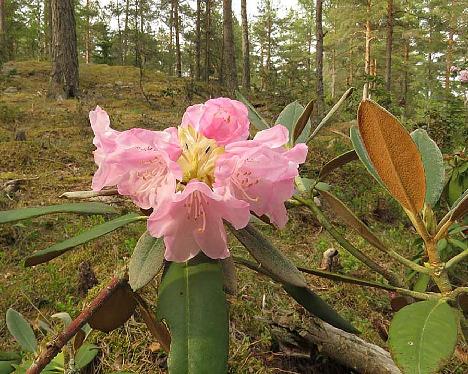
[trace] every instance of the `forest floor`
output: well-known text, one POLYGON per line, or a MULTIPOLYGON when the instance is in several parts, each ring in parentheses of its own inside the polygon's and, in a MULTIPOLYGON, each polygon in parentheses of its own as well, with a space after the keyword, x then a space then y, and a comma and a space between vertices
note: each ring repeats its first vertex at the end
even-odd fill
MULTIPOLYGON (((51 100, 46 97, 49 73, 49 64, 29 61, 6 64, 0 77, 0 186, 12 179, 24 179, 16 191, 0 191, 0 210, 22 207, 64 203, 59 197, 65 191, 89 190, 93 173, 96 169, 93 159, 92 131, 88 121, 88 112, 98 104, 110 114, 113 128, 120 130, 138 127, 158 130, 178 124, 186 107, 223 93, 216 84, 207 85, 170 77, 158 72, 145 72, 144 89, 151 102, 151 106, 140 92, 138 69, 131 67, 112 67, 105 65, 81 65, 81 100, 51 100), (25 140, 15 140, 15 134, 25 133, 25 140)), ((42 344, 51 339, 38 329, 39 319, 50 321, 55 329, 60 329, 59 323, 50 320, 53 313, 64 311, 75 317, 86 301, 80 294, 83 275, 79 264, 89 261, 102 287, 115 272, 123 268, 144 228, 144 224, 136 224, 82 246, 48 263, 32 268, 24 268, 22 264, 24 257, 55 242, 74 235, 103 220, 100 216, 76 216, 63 214, 43 217, 0 228, 0 350, 19 349, 7 331, 4 316, 10 306, 26 316, 34 325, 42 344)), ((268 321, 274 321, 291 327, 308 325, 309 319, 306 312, 284 293, 279 285, 244 268, 238 268, 238 295, 230 298, 231 318, 230 373, 352 373, 319 354, 314 354, 311 358, 291 353, 278 331, 273 331, 268 321)), ((353 206, 355 210, 399 252, 409 257, 415 253, 412 244, 415 236, 400 223, 401 212, 372 181, 360 164, 356 162, 329 176, 335 191, 353 206)), ((164 373, 166 365, 166 355, 152 339, 138 313, 122 327, 108 334, 94 332, 90 340, 101 348, 102 353, 94 365, 94 372, 105 373, 124 371, 135 373, 164 373)), ((365 339, 385 347, 381 332, 387 328, 392 312, 386 291, 336 283, 308 275, 309 285, 361 331, 365 339)), ((306 211, 299 209, 292 212, 287 228, 278 232, 266 227, 261 228, 298 266, 317 268, 325 249, 338 247, 306 211)), ((326 133, 312 145, 305 171, 312 179, 324 163, 350 146, 345 139, 326 133)), ((382 279, 341 249, 341 273, 378 281, 382 279)), ((356 236, 341 227, 341 231, 351 241, 388 267, 402 274, 402 270, 356 236)), ((280 107, 264 99, 254 101, 269 120, 279 113, 280 107)), ((231 237, 230 247, 234 254, 248 257, 247 251, 231 237)), ((143 291, 149 299, 155 299, 157 279, 143 291)), ((455 363, 448 372, 462 373, 464 369, 455 363)), ((132 209, 132 205, 124 202, 118 205, 124 211, 132 209)))

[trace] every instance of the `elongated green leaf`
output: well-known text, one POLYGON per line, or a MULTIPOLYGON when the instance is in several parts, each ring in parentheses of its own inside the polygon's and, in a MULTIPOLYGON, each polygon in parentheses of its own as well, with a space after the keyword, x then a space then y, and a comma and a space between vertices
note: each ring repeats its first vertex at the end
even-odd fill
POLYGON ((75 358, 75 364, 77 369, 81 369, 85 367, 92 362, 99 352, 99 348, 96 345, 88 343, 84 343, 76 353, 75 358))
POLYGON ((115 219, 96 226, 76 236, 37 252, 25 259, 25 266, 34 266, 48 261, 57 257, 75 247, 83 244, 87 242, 100 237, 113 231, 130 223, 142 220, 142 216, 135 213, 130 213, 115 219))
POLYGON ((337 168, 338 168, 350 162, 358 159, 358 156, 355 150, 351 150, 351 151, 346 152, 336 157, 325 164, 320 171, 318 179, 322 180, 333 171, 337 168))
POLYGON ((355 230, 365 239, 372 245, 376 248, 386 253, 386 249, 384 245, 376 235, 370 230, 368 226, 363 223, 344 203, 331 193, 327 191, 320 191, 320 196, 327 202, 330 207, 339 218, 347 225, 351 228, 355 230))
POLYGON ((0 374, 9 374, 15 371, 15 368, 11 365, 15 364, 17 364, 20 362, 18 361, 0 361, 0 374))
POLYGON ((305 143, 309 143, 318 133, 321 129, 329 123, 331 119, 338 110, 346 100, 348 98, 349 98, 354 90, 354 87, 350 87, 342 96, 339 100, 321 121, 318 125, 314 130, 305 143))
POLYGON ((306 141, 310 132, 311 128, 311 122, 310 118, 312 114, 314 106, 315 101, 311 100, 306 107, 298 119, 294 127, 293 135, 292 140, 293 140, 292 144, 298 143, 302 143, 306 141))
POLYGON ((238 91, 236 91, 236 95, 237 99, 246 105, 248 109, 248 116, 250 121, 255 128, 260 131, 260 130, 264 130, 269 128, 268 122, 261 116, 250 102, 238 91))
POLYGON ((0 361, 17 361, 21 360, 21 355, 17 352, 10 352, 0 351, 0 361))
POLYGON ((436 373, 451 357, 454 351, 457 339, 457 318, 453 309, 445 302, 431 301, 416 302, 403 308, 395 314, 390 327, 388 344, 393 358, 404 373, 425 374, 436 373))
POLYGON ((369 173, 373 176, 376 181, 386 189, 386 188, 382 181, 380 177, 377 173, 364 147, 361 136, 360 136, 358 127, 353 125, 350 129, 350 138, 352 142, 354 148, 359 158, 369 173))
POLYGON ((228 258, 220 260, 221 267, 223 276, 223 288, 226 293, 235 296, 237 293, 237 277, 235 265, 232 256, 228 257, 228 258))
POLYGON ((159 272, 162 268, 164 259, 164 251, 165 249, 163 240, 160 238, 155 238, 150 235, 149 232, 145 232, 140 238, 137 243, 129 263, 129 283, 133 290, 136 291, 150 282, 159 272))
POLYGON ((37 341, 34 332, 29 324, 20 313, 9 307, 6 314, 6 323, 9 331, 16 340, 19 343, 23 350, 30 352, 35 352, 37 349, 37 341))
POLYGON ((249 224, 244 228, 236 231, 232 226, 228 226, 236 237, 259 263, 282 282, 286 284, 290 284, 295 286, 304 287, 307 285, 305 279, 301 273, 291 261, 280 251, 271 244, 259 231, 249 224))
POLYGON ((202 255, 200 255, 186 263, 171 263, 162 280, 159 291, 159 299, 157 311, 158 317, 166 322, 169 328, 171 336, 171 344, 168 362, 169 372, 175 374, 226 373, 229 338, 229 326, 227 305, 223 288, 223 282, 220 264, 202 255))
POLYGON ((411 133, 411 137, 416 144, 422 157, 422 161, 424 166, 426 182, 426 188, 425 203, 433 208, 439 199, 445 184, 445 171, 442 154, 436 143, 431 139, 425 130, 421 129, 417 129, 411 133))
POLYGON ((359 331, 352 326, 349 322, 342 318, 339 314, 317 295, 307 287, 298 287, 290 285, 283 285, 283 287, 288 294, 308 311, 313 315, 334 326, 350 333, 359 333, 359 331))
MULTIPOLYGON (((275 122, 275 125, 279 124, 285 126, 289 131, 289 140, 291 144, 293 143, 294 131, 295 126, 298 121, 303 113, 305 109, 299 102, 295 101, 286 106, 279 115, 275 122)), ((298 142, 304 142, 310 130, 311 126, 310 120, 307 120, 305 126, 303 133, 307 134, 298 138, 298 142)))
POLYGON ((102 203, 94 202, 89 203, 74 203, 40 207, 26 208, 22 208, 13 210, 3 211, 0 212, 0 224, 5 223, 12 222, 54 213, 67 213, 90 214, 115 214, 119 212, 111 206, 102 203))

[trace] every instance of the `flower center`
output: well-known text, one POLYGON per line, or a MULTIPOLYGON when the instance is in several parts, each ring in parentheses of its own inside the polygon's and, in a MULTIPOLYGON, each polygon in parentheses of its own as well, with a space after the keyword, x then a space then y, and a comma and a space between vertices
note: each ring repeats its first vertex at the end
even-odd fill
POLYGON ((224 152, 224 148, 217 145, 213 139, 209 139, 200 134, 192 127, 178 127, 178 134, 180 145, 182 149, 182 154, 177 161, 183 172, 183 183, 187 183, 194 178, 205 183, 211 187, 214 181, 214 172, 216 159, 224 152))

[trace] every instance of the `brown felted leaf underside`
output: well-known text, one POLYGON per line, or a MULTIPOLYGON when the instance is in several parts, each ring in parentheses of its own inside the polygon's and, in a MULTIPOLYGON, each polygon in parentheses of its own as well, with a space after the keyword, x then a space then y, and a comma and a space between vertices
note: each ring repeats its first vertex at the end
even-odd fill
POLYGON ((405 208, 415 214, 423 208, 426 186, 424 169, 420 154, 416 145, 409 134, 393 115, 371 100, 361 102, 358 112, 358 121, 360 133, 369 156, 377 172, 393 197, 405 208))

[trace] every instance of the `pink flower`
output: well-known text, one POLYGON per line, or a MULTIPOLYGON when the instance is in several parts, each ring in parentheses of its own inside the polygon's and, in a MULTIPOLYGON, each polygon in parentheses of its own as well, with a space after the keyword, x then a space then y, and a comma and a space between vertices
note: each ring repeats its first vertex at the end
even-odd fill
POLYGON ((175 194, 150 216, 148 223, 148 229, 151 235, 157 237, 163 236, 166 247, 165 258, 170 261, 183 262, 203 251, 209 258, 220 259, 230 256, 227 246, 226 234, 223 223, 223 218, 239 229, 245 227, 249 220, 249 204, 235 198, 226 191, 218 190, 214 191, 204 183, 194 180, 187 185, 184 190, 175 194))
POLYGON ((94 156, 98 169, 93 178, 92 186, 93 190, 100 190, 106 186, 117 186, 120 194, 130 196, 137 206, 146 209, 157 206, 157 201, 164 195, 173 191, 176 185, 176 179, 181 179, 182 173, 177 161, 181 153, 179 144, 175 143, 174 132, 170 129, 163 131, 153 131, 136 128, 121 132, 111 129, 109 118, 106 112, 97 106, 95 111, 90 112, 90 120, 95 136, 93 143, 97 146, 94 156))
POLYGON ((196 130, 207 138, 216 140, 217 144, 221 146, 228 144, 234 141, 247 139, 249 134, 249 128, 248 111, 244 104, 238 101, 225 98, 210 99, 204 104, 200 104, 188 107, 183 117, 182 122, 182 127, 192 126, 196 130))
POLYGON ((204 104, 189 107, 184 115, 181 126, 160 131, 152 131, 137 128, 121 132, 111 129, 108 114, 98 107, 90 113, 91 125, 95 134, 94 142, 96 149, 94 156, 98 169, 93 178, 93 190, 99 190, 106 186, 116 185, 120 194, 129 196, 139 207, 154 210, 148 220, 148 230, 154 237, 164 237, 166 260, 179 262, 186 261, 202 251, 213 259, 226 258, 229 254, 223 220, 229 221, 237 230, 247 225, 251 211, 258 215, 267 214, 272 222, 281 227, 287 223, 287 213, 283 203, 294 194, 294 179, 298 174, 298 165, 304 162, 307 154, 307 147, 300 143, 290 150, 285 147, 288 141, 288 130, 280 125, 260 132, 251 140, 247 140, 249 125, 246 107, 237 101, 221 98, 208 101, 204 104))
POLYGON ((460 79, 461 83, 468 83, 468 71, 467 69, 463 69, 465 70, 460 71, 460 79))
POLYGON ((232 143, 226 146, 224 154, 220 156, 215 173, 216 180, 215 186, 228 188, 234 196, 248 202, 252 211, 259 216, 267 215, 273 224, 283 228, 287 221, 287 211, 283 203, 294 194, 294 180, 298 173, 298 164, 304 162, 307 154, 307 147, 303 144, 298 144, 292 150, 287 150, 284 146, 288 141, 288 131, 284 126, 278 125, 267 130, 261 131, 250 141, 243 141, 232 143))
POLYGON ((459 70, 460 69, 456 66, 451 66, 450 69, 450 73, 457 73, 459 70))

